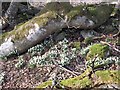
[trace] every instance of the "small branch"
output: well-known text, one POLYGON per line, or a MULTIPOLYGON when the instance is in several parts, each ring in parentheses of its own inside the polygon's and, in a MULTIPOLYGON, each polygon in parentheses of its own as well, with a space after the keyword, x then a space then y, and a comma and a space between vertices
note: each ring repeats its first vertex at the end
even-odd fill
POLYGON ((70 73, 75 76, 80 75, 80 73, 78 72, 72 71, 62 66, 57 64, 57 62, 56 64, 54 60, 53 63, 54 61, 54 65, 50 65, 38 66, 41 67, 58 67, 65 71, 69 72, 70 73))
POLYGON ((66 68, 62 66, 57 64, 57 62, 56 62, 53 60, 52 60, 54 64, 58 67, 59 67, 63 70, 68 72, 74 75, 75 76, 80 75, 80 73, 71 71, 72 70, 66 69, 66 68))
POLYGON ((58 66, 63 70, 68 72, 74 75, 75 76, 81 75, 80 74, 80 73, 72 71, 68 69, 67 69, 64 67, 60 65, 58 66))
POLYGON ((94 37, 93 40, 104 39, 107 37, 104 35, 103 35, 99 37, 94 37))
POLYGON ((95 56, 92 61, 92 70, 94 73, 94 68, 95 64, 94 66, 95 61, 98 56, 98 54, 96 55, 95 56))
POLYGON ((118 52, 119 54, 120 52, 120 50, 114 47, 108 43, 103 41, 100 41, 100 43, 105 44, 112 48, 114 50, 118 52))
POLYGON ((44 82, 48 77, 55 68, 55 67, 51 69, 45 76, 42 81, 44 82))
POLYGON ((120 35, 120 31, 119 29, 118 33, 114 34, 113 37, 116 37, 120 35))

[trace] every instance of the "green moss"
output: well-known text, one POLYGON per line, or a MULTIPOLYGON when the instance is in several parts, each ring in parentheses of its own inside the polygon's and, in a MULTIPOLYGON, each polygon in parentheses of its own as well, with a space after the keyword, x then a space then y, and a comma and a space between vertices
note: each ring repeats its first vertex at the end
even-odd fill
POLYGON ((93 38, 91 37, 87 37, 86 39, 85 37, 84 43, 86 44, 90 44, 93 40, 93 38))
POLYGON ((98 55, 98 57, 102 58, 106 57, 107 53, 109 49, 109 46, 107 45, 97 44, 95 44, 91 46, 88 53, 86 57, 87 60, 91 60, 92 59, 97 55, 98 55))
POLYGON ((61 17, 62 13, 64 15, 70 11, 72 7, 72 5, 68 2, 58 2, 60 3, 56 2, 49 2, 51 3, 47 3, 45 6, 45 8, 38 14, 42 14, 49 11, 53 11, 60 15, 61 17))
MULTIPOLYGON (((75 88, 87 88, 88 87, 89 88, 94 86, 94 83, 91 78, 90 80, 88 76, 91 71, 91 69, 87 69, 84 73, 79 76, 77 76, 77 77, 64 80, 61 81, 61 85, 66 86, 64 87, 75 88)), ((98 85, 103 84, 119 84, 120 78, 119 73, 120 75, 120 71, 116 70, 104 70, 102 71, 96 71, 95 74, 92 74, 93 79, 95 76, 97 80, 98 81, 96 81, 98 85)), ((38 88, 44 88, 51 85, 51 81, 48 81, 43 83, 40 85, 36 87, 38 88)))
POLYGON ((30 29, 35 27, 34 26, 33 24, 36 23, 40 25, 41 26, 47 25, 46 24, 50 21, 48 20, 55 19, 60 16, 65 18, 66 14, 69 20, 70 20, 76 16, 77 15, 83 16, 84 15, 96 22, 96 24, 100 25, 101 24, 105 21, 107 20, 111 13, 113 9, 113 5, 86 5, 82 4, 75 7, 73 7, 69 4, 71 3, 65 2, 60 2, 62 3, 55 2, 51 2, 53 3, 48 3, 42 11, 40 15, 21 25, 16 26, 16 28, 10 32, 7 33, 2 35, 1 37, 0 35, 0 41, 2 36, 2 38, 4 42, 5 38, 10 38, 8 37, 12 36, 14 42, 15 41, 20 40, 24 38, 26 34, 27 36, 28 34, 30 29))
POLYGON ((89 86, 89 88, 91 84, 92 86, 92 84, 91 80, 87 77, 86 77, 82 79, 81 80, 78 76, 77 78, 74 78, 66 80, 61 81, 61 84, 64 86, 75 88, 84 88, 89 86))
POLYGON ((80 48, 80 42, 79 41, 77 42, 73 42, 73 46, 77 49, 79 50, 80 48))
POLYGON ((48 21, 49 23, 49 20, 53 19, 51 18, 56 18, 56 13, 55 13, 51 11, 49 12, 47 12, 41 15, 34 18, 27 22, 26 23, 17 25, 14 29, 14 30, 11 31, 6 33, 2 34, 0 38, 2 37, 2 38, 4 42, 5 38, 8 38, 12 36, 13 41, 22 40, 24 38, 26 37, 24 36, 29 34, 29 30, 32 28, 34 28, 34 23, 36 23, 40 26, 43 26, 47 24, 48 21))
POLYGON ((20 28, 20 26, 21 26, 25 23, 23 22, 21 23, 19 23, 16 27, 15 25, 14 29, 20 28))
POLYGON ((114 5, 101 4, 99 5, 88 5, 82 4, 80 5, 79 5, 71 9, 71 10, 67 15, 68 19, 70 20, 76 16, 78 15, 83 16, 89 17, 87 18, 91 20, 97 25, 94 26, 98 26, 105 22, 110 16, 110 15, 114 9, 114 5))
POLYGON ((110 83, 111 84, 112 83, 119 84, 120 78, 120 71, 118 70, 102 70, 104 71, 99 71, 95 72, 95 73, 100 80, 98 80, 102 83, 110 83))
POLYGON ((86 12, 88 12, 87 16, 93 21, 95 22, 97 26, 101 25, 103 23, 110 17, 110 15, 114 9, 114 5, 100 4, 102 5, 91 5, 87 7, 88 11, 86 12))
POLYGON ((84 10, 83 10, 85 6, 86 5, 82 5, 82 4, 78 6, 77 6, 72 9, 71 10, 67 15, 67 16, 69 19, 70 20, 76 16, 78 15, 82 16, 84 13, 83 14, 84 10))
POLYGON ((57 18, 56 15, 57 14, 53 11, 48 11, 50 12, 47 12, 41 15, 36 17, 31 20, 32 23, 36 23, 42 26, 46 25, 49 20, 49 19, 56 18, 57 18))
POLYGON ((26 36, 24 35, 27 35, 30 29, 34 27, 32 23, 28 22, 30 23, 27 22, 19 26, 17 27, 19 28, 15 28, 13 31, 9 32, 9 37, 12 36, 13 36, 13 40, 15 41, 16 40, 20 40, 26 36))
POLYGON ((15 39, 19 40, 17 39, 21 39, 25 37, 25 35, 27 35, 30 29, 35 27, 34 26, 33 24, 36 23, 40 26, 42 26, 46 25, 49 20, 53 18, 56 18, 56 14, 54 12, 50 11, 51 12, 47 12, 30 20, 31 21, 27 22, 24 24, 19 28, 18 28, 17 32, 15 29, 15 36, 16 34, 15 39))
POLYGON ((8 34, 8 32, 7 32, 3 34, 0 34, 0 45, 4 39, 8 34))
MULTIPOLYGON (((91 83, 91 81, 87 78, 89 77, 86 77, 89 73, 91 70, 92 69, 87 69, 84 73, 79 76, 77 76, 77 77, 64 80, 61 80, 60 84, 61 82, 61 85, 74 88, 83 88, 90 85, 91 83), (84 77, 85 77, 85 78, 84 79, 84 77)), ((40 85, 36 87, 38 88, 43 88, 51 85, 51 81, 48 81, 43 83, 40 85)))

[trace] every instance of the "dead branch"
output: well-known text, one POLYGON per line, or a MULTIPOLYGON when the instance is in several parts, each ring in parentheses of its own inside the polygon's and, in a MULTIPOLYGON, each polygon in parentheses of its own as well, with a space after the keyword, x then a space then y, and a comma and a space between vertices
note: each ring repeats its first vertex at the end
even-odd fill
POLYGON ((118 52, 119 54, 120 52, 119 48, 118 50, 115 46, 113 46, 106 42, 102 41, 100 41, 100 43, 105 44, 112 48, 114 50, 118 52))

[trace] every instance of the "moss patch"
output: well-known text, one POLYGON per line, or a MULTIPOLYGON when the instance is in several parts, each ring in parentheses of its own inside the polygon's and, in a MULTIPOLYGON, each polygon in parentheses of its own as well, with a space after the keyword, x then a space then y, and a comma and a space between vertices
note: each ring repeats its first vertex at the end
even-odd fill
POLYGON ((90 87, 92 84, 91 80, 87 77, 86 77, 82 79, 79 78, 81 77, 76 77, 78 78, 67 79, 69 80, 64 80, 60 83, 64 86, 74 88, 81 88, 90 87))
MULTIPOLYGON (((61 85, 62 85, 66 87, 73 88, 87 88, 94 87, 95 83, 94 85, 94 80, 93 82, 91 78, 90 80, 88 76, 91 71, 90 69, 87 69, 84 73, 79 76, 77 76, 77 77, 64 80, 61 81, 61 85)), ((120 71, 116 70, 104 70, 102 71, 96 71, 95 74, 92 74, 92 77, 95 77, 96 75, 97 81, 98 86, 100 84, 119 84, 120 78, 119 73, 120 75, 120 71)), ((51 81, 48 81, 43 83, 40 85, 36 87, 39 88, 45 88, 49 86, 51 86, 52 81, 51 83, 51 81)))
POLYGON ((72 43, 75 48, 79 50, 80 50, 80 45, 82 44, 78 41, 72 43))
POLYGON ((91 60, 92 59, 97 55, 98 55, 98 57, 102 58, 106 57, 107 53, 109 49, 109 46, 107 45, 97 44, 95 44, 91 46, 88 53, 86 57, 87 60, 91 60))
MULTIPOLYGON (((60 84, 67 87, 78 88, 83 88, 92 84, 91 80, 87 77, 86 76, 88 75, 91 70, 92 69, 87 69, 84 73, 79 76, 77 76, 77 77, 64 80, 61 80, 60 84)), ((51 86, 52 81, 51 83, 51 81, 48 81, 43 83, 40 85, 36 87, 39 88, 44 88, 50 86, 51 86)))
POLYGON ((71 4, 68 2, 49 2, 51 3, 47 3, 45 6, 45 8, 38 14, 42 14, 49 11, 53 11, 60 15, 60 16, 64 15, 70 11, 71 9, 72 8, 73 8, 71 4))
POLYGON ((84 15, 84 11, 85 5, 80 4, 82 5, 77 6, 72 9, 71 10, 66 16, 70 19, 68 20, 70 20, 76 16, 78 15, 83 16, 84 15))
POLYGON ((86 44, 90 44, 93 40, 93 38, 91 37, 87 37, 86 39, 85 37, 84 43, 86 44))
POLYGON ((93 20, 91 21, 95 22, 96 25, 94 26, 98 26, 105 22, 110 16, 110 15, 114 9, 114 5, 101 4, 99 5, 89 5, 81 4, 77 6, 71 9, 71 10, 67 15, 67 16, 69 19, 70 20, 76 16, 78 15, 81 16, 85 16, 89 18, 87 19, 93 20))
POLYGON ((96 23, 96 26, 98 26, 105 22, 110 16, 110 15, 114 9, 114 5, 100 4, 102 5, 91 5, 87 7, 88 12, 87 10, 88 14, 87 15, 89 19, 90 19, 96 23))
POLYGON ((94 73, 98 76, 96 77, 99 78, 99 82, 102 83, 113 84, 111 83, 118 84, 119 84, 120 78, 120 74, 119 76, 120 72, 119 70, 104 70, 102 71, 98 71, 94 73))
POLYGON ((38 25, 42 26, 46 25, 49 20, 55 18, 57 18, 56 13, 54 11, 50 11, 48 12, 47 12, 41 15, 36 17, 31 20, 32 23, 37 23, 38 25))

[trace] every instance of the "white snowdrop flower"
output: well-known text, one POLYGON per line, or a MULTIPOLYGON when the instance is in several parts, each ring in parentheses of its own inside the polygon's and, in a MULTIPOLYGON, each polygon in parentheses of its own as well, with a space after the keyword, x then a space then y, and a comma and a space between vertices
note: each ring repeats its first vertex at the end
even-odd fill
POLYGON ((76 48, 73 48, 70 50, 75 51, 76 51, 76 48))
POLYGON ((93 24, 95 23, 91 20, 89 20, 89 25, 88 23, 87 27, 95 25, 93 24))
POLYGON ((4 81, 5 72, 1 72, 3 73, 0 73, 0 86, 4 81))

